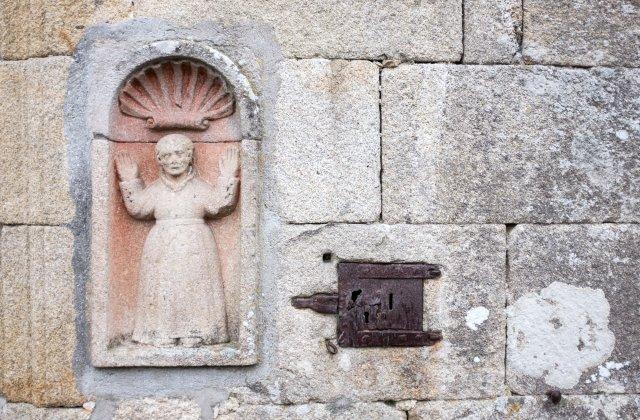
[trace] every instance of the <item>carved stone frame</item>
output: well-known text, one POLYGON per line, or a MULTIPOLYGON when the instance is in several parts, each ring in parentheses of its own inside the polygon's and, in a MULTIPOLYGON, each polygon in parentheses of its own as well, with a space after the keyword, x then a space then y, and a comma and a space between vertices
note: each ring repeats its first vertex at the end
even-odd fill
POLYGON ((115 58, 94 64, 91 74, 88 96, 88 125, 93 134, 91 174, 92 190, 91 223, 91 278, 88 290, 90 311, 91 353, 93 365, 99 367, 134 366, 231 366, 256 364, 258 360, 258 339, 256 329, 256 303, 259 280, 259 260, 258 243, 260 204, 259 188, 261 176, 260 142, 261 132, 257 100, 249 82, 232 60, 206 43, 188 40, 168 40, 154 42, 132 51, 126 50, 117 55, 112 51, 107 56, 115 58), (122 82, 137 69, 146 64, 160 59, 172 57, 194 59, 209 65, 223 75, 231 86, 235 96, 242 136, 241 145, 241 176, 242 182, 240 199, 243 204, 240 210, 240 258, 241 298, 236 307, 239 314, 237 341, 198 348, 172 347, 142 347, 110 346, 112 339, 107 328, 109 283, 109 192, 108 177, 110 161, 109 116, 122 82))

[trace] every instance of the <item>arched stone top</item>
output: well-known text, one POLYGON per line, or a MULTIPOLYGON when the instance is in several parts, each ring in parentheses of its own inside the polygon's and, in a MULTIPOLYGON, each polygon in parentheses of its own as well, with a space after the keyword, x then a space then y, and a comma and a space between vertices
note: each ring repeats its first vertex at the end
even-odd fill
POLYGON ((202 131, 210 127, 211 121, 229 117, 235 112, 235 99, 225 79, 216 71, 205 64, 193 60, 183 59, 167 59, 147 66, 129 78, 118 94, 119 111, 126 115, 144 120, 148 129, 154 130, 173 129, 196 130, 202 131))
POLYGON ((189 40, 164 40, 150 43, 136 49, 120 51, 117 62, 105 67, 93 69, 93 80, 100 84, 91 88, 90 99, 90 119, 88 123, 94 134, 100 134, 111 139, 114 115, 113 110, 118 109, 119 95, 126 83, 146 68, 167 61, 187 61, 201 64, 221 76, 234 100, 234 114, 239 126, 239 136, 243 139, 261 140, 261 135, 257 96, 253 90, 249 81, 230 58, 204 42, 189 40))

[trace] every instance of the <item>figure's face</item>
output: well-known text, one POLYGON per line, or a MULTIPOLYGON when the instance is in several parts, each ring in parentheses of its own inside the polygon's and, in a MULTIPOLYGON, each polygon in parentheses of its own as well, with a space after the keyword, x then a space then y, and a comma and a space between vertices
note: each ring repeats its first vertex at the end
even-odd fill
POLYGON ((192 151, 188 146, 172 143, 174 144, 168 144, 157 152, 157 159, 163 170, 166 173, 173 176, 178 176, 186 172, 192 160, 192 151))

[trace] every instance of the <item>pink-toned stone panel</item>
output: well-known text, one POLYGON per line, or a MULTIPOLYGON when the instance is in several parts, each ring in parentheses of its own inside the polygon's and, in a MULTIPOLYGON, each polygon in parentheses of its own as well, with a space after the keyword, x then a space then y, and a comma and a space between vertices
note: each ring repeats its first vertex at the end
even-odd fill
MULTIPOLYGON (((132 218, 126 211, 118 185, 113 158, 119 151, 126 151, 138 162, 141 179, 148 185, 157 179, 159 170, 155 158, 155 143, 112 143, 110 150, 109 191, 109 268, 108 335, 113 339, 118 340, 132 332, 138 286, 138 279, 143 245, 148 233, 154 224, 154 220, 143 221, 132 218)), ((231 303, 237 301, 237 282, 239 270, 240 242, 240 202, 229 216, 208 221, 216 239, 225 291, 229 332, 232 341, 236 339, 238 320, 237 311, 232 310, 231 303)), ((215 186, 219 174, 218 161, 223 152, 230 147, 239 147, 238 143, 195 143, 194 166, 198 176, 215 186)))
MULTIPOLYGON (((121 63, 127 70, 95 82, 104 89, 98 97, 110 99, 92 111, 98 115, 92 149, 92 269, 89 291, 91 298, 91 341, 92 363, 96 366, 223 366, 256 364, 255 299, 258 277, 256 234, 258 223, 257 179, 260 171, 255 98, 249 84, 228 58, 214 51, 186 41, 170 41, 142 49, 133 68, 121 63), (194 144, 193 165, 198 179, 183 188, 154 183, 161 175, 155 156, 155 145, 163 138, 181 138, 185 136, 194 144), (209 201, 220 199, 220 215, 206 221, 215 239, 200 225, 197 231, 208 239, 201 244, 193 232, 181 229, 166 233, 161 241, 167 245, 156 249, 157 239, 146 239, 157 234, 155 217, 169 221, 170 208, 197 203, 193 213, 175 220, 200 219, 209 209, 209 201), (198 334, 215 324, 221 335, 209 339, 198 334), (148 201, 156 203, 140 213, 138 206, 148 201), (219 320, 197 318, 202 310, 219 320), (171 48, 181 51, 179 59, 166 52, 171 48), (149 319, 155 321, 154 328, 146 328, 149 319), (117 171, 128 181, 121 185, 117 171), (229 174, 236 171, 239 162, 241 175, 229 174), (226 315, 226 332, 221 318, 226 315), (179 203, 172 191, 179 191, 179 203), (220 172, 221 159, 227 163, 220 172), (240 154, 227 153, 236 148, 240 154), (128 200, 123 202, 122 188, 128 200), (216 290, 205 290, 211 284, 216 290)), ((164 160, 163 176, 174 176, 164 160)), ((171 185, 171 177, 164 180, 171 185)))

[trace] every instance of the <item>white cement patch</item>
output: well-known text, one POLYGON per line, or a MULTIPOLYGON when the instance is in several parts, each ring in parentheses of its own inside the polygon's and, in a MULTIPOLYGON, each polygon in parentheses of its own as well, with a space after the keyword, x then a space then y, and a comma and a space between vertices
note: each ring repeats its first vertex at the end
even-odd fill
POLYGON ((468 311, 465 319, 467 327, 475 331, 477 330, 479 325, 480 325, 487 320, 489 315, 489 310, 486 308, 481 306, 479 307, 475 307, 468 311))
POLYGON ((547 385, 568 389, 577 385, 583 372, 606 361, 614 348, 615 338, 608 326, 610 307, 602 289, 581 288, 560 282, 555 282, 538 293, 529 293, 524 295, 508 308, 508 358, 511 369, 525 375, 537 378, 543 378, 547 385))
MULTIPOLYGON (((611 378, 613 372, 617 371, 626 367, 629 366, 630 362, 619 363, 611 361, 608 361, 603 365, 598 366, 598 369, 597 373, 593 373, 589 378, 585 380, 585 383, 594 383, 598 381, 602 381, 611 378)), ((624 386, 621 391, 619 392, 624 392, 624 386)), ((611 385, 615 386, 615 383, 611 385)))
POLYGON ((342 371, 347 372, 351 370, 351 360, 349 355, 345 353, 342 353, 339 358, 338 365, 342 371))

